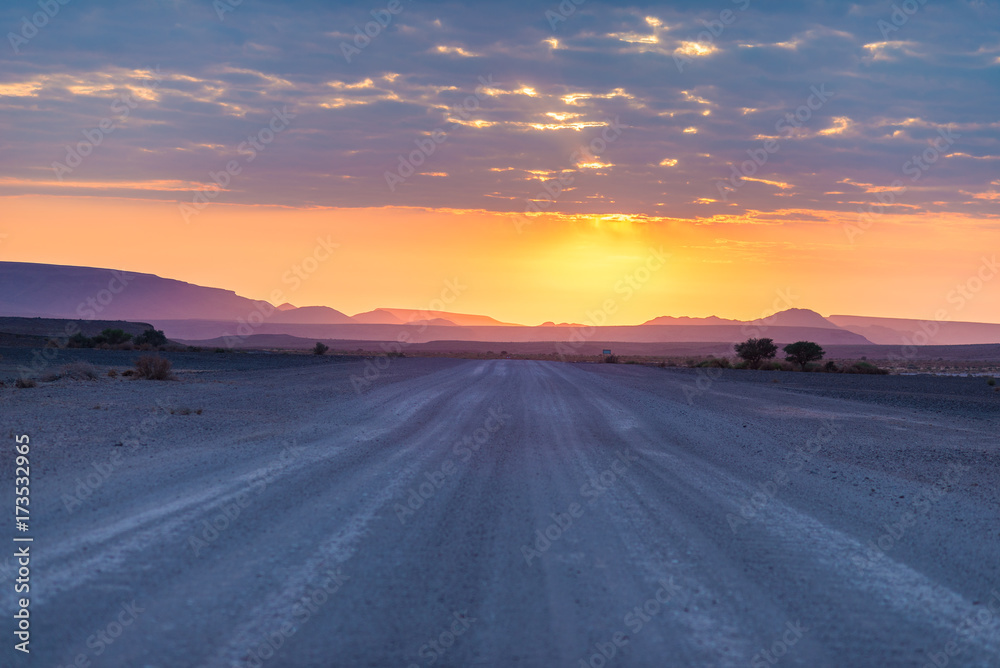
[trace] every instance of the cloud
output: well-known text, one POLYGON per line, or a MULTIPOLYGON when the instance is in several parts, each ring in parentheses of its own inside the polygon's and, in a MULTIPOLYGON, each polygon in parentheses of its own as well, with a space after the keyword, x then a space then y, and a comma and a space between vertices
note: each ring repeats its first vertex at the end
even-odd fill
MULTIPOLYGON (((885 7, 813 3, 720 3, 584 3, 552 29, 544 12, 551 7, 525 1, 493 4, 488 11, 456 2, 403 2, 401 11, 373 25, 380 3, 244 2, 220 18, 209 3, 193 0, 148 4, 113 0, 97 4, 69 3, 16 54, 6 43, 0 53, 0 108, 3 112, 4 188, 48 193, 55 175, 52 167, 106 118, 115 126, 67 180, 76 183, 115 183, 139 196, 164 197, 175 191, 136 188, 137 183, 203 184, 230 160, 241 160, 240 145, 265 130, 274 110, 286 107, 295 115, 288 128, 266 145, 219 196, 218 201, 293 206, 418 206, 520 211, 538 192, 536 173, 575 173, 574 183, 551 206, 555 212, 689 217, 735 216, 766 210, 852 211, 857 207, 837 184, 846 177, 876 188, 904 178, 905 163, 925 151, 944 127, 961 136, 907 194, 905 204, 918 213, 947 207, 973 216, 995 206, 984 165, 1000 156, 1000 92, 994 84, 1000 48, 1000 11, 988 3, 927 4, 887 37, 879 33, 885 7), (429 178, 407 180, 390 193, 385 175, 438 130, 444 139, 416 170, 429 178), (725 200, 716 185, 771 137, 780 147, 725 200), (779 121, 808 105, 812 87, 825 85, 835 94, 789 134, 776 129, 779 121), (612 143, 601 137, 615 118, 623 129, 612 143), (680 71, 675 56, 690 58, 680 71)), ((0 9, 0 26, 16 32, 23 11, 11 2, 0 9)))

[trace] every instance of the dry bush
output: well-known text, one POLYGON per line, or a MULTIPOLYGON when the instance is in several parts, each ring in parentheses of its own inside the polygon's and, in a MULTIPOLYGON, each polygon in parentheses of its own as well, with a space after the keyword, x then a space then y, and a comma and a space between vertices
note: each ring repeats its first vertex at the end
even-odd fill
POLYGON ((172 363, 167 359, 154 355, 147 355, 138 358, 135 362, 135 373, 141 378, 151 380, 170 380, 175 377, 171 372, 172 363))
POLYGON ((61 373, 62 376, 76 380, 96 380, 98 377, 97 369, 91 364, 85 361, 77 361, 62 366, 61 373))
POLYGON ((37 386, 37 383, 34 379, 26 377, 19 377, 15 382, 15 387, 21 389, 29 388, 33 388, 37 386))
POLYGON ((854 374, 886 375, 890 373, 888 369, 883 369, 865 361, 860 361, 842 369, 842 373, 854 374))
POLYGON ((62 366, 56 370, 51 370, 44 373, 38 378, 43 382, 52 382, 64 378, 68 378, 74 380, 96 380, 98 377, 97 369, 91 364, 85 361, 75 361, 62 366))
POLYGON ((113 378, 119 376, 118 371, 112 368, 107 373, 108 377, 112 377, 113 378))

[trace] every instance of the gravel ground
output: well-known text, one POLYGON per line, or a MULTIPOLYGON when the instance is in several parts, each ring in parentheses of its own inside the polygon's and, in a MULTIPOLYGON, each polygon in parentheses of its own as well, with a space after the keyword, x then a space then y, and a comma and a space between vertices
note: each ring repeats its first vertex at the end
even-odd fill
MULTIPOLYGON (((0 433, 31 436, 32 665, 144 666, 651 666, 858 666, 1000 665, 1000 613, 1000 569, 1000 492, 997 457, 1000 397, 981 379, 721 371, 507 360, 399 359, 378 370, 375 360, 339 360, 300 355, 179 355, 177 381, 158 382, 102 377, 95 381, 60 380, 30 389, 0 388, 0 433)), ((135 353, 72 351, 95 364, 126 366, 135 353)), ((13 457, 5 447, 0 480, 13 488, 13 457)), ((16 563, 0 557, 0 581, 13 581, 16 563)), ((13 587, 1 586, 0 605, 14 610, 13 587)), ((12 663, 11 640, 0 651, 0 665, 12 663)))
POLYGON ((169 359, 176 371, 246 371, 285 368, 292 368, 352 361, 358 358, 327 355, 323 357, 309 354, 253 351, 216 353, 208 351, 194 352, 145 352, 141 351, 88 349, 84 348, 44 349, 24 347, 0 347, 0 379, 11 381, 18 377, 20 368, 54 370, 64 365, 80 361, 92 364, 105 372, 112 367, 120 371, 133 366, 135 360, 144 355, 156 354, 169 359), (47 360, 42 354, 47 351, 55 356, 47 360))

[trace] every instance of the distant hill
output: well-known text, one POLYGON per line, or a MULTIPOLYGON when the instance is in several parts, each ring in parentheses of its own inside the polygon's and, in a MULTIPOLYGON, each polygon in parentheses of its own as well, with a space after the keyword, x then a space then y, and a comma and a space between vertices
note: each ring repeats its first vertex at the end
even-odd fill
POLYGON ((412 309, 386 308, 380 308, 372 311, 357 314, 352 317, 355 322, 366 324, 402 324, 437 319, 449 322, 452 326, 521 326, 502 322, 488 316, 464 314, 440 311, 427 311, 412 309))
POLYGON ((642 323, 644 325, 677 325, 700 326, 730 325, 737 324, 742 324, 742 321, 720 318, 715 315, 703 318, 684 316, 661 316, 642 323))
POLYGON ((837 325, 818 313, 809 309, 793 308, 776 313, 768 318, 751 321, 755 324, 766 324, 770 326, 791 327, 812 327, 817 328, 840 329, 837 325))
POLYGON ((109 269, 16 262, 0 262, 0 315, 12 316, 154 321, 160 319, 211 319, 216 320, 246 318, 263 304, 270 311, 270 304, 240 297, 234 291, 200 286, 151 274, 118 271, 109 269))
MULTIPOLYGON (((759 319, 748 322, 757 325, 788 327, 806 327, 838 329, 838 326, 818 313, 808 309, 793 308, 773 314, 765 319, 759 319)), ((700 326, 744 325, 747 321, 720 318, 716 316, 700 318, 684 316, 661 316, 642 323, 645 325, 700 326)))
POLYGON ((889 345, 962 345, 1000 343, 1000 324, 942 321, 842 315, 832 315, 827 319, 842 328, 862 335, 874 343, 889 345))
POLYGON ((0 316, 36 317, 150 323, 173 339, 204 340, 222 336, 289 335, 308 338, 391 341, 405 331, 411 341, 459 340, 489 342, 565 341, 582 336, 589 341, 654 342, 715 342, 726 348, 751 336, 770 337, 780 344, 806 339, 824 345, 990 344, 1000 342, 1000 324, 946 322, 930 323, 914 320, 837 315, 826 318, 810 309, 789 309, 765 318, 748 322, 711 316, 706 318, 662 316, 634 326, 607 326, 594 329, 585 324, 547 322, 536 327, 508 323, 483 315, 398 308, 379 308, 351 316, 328 306, 298 306, 285 302, 278 306, 240 296, 230 290, 202 286, 149 274, 97 268, 0 261, 0 316))
POLYGON ((278 307, 278 311, 268 317, 268 322, 283 323, 324 324, 342 324, 355 322, 351 317, 335 309, 324 306, 317 306, 282 308, 290 305, 284 304, 278 307))

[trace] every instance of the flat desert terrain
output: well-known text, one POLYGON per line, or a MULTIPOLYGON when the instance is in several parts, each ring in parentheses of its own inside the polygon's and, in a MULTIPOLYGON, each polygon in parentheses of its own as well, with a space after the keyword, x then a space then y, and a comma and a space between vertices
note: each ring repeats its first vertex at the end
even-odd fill
MULTIPOLYGON (((1000 665, 1000 395, 981 378, 780 373, 509 360, 418 358, 367 360, 270 355, 172 355, 179 380, 154 382, 104 376, 109 366, 124 370, 136 354, 71 351, 102 369, 98 381, 62 379, 30 389, 0 388, 0 426, 6 439, 28 433, 32 444, 32 665, 153 667, 314 666, 853 666, 1000 665)), ((3 480, 14 479, 12 447, 0 461, 3 480)), ((16 562, 5 549, 0 568, 11 582, 16 562)), ((5 610, 15 606, 12 587, 0 593, 5 610)))

